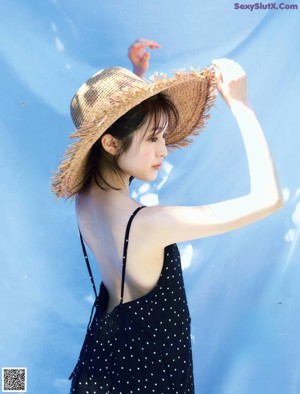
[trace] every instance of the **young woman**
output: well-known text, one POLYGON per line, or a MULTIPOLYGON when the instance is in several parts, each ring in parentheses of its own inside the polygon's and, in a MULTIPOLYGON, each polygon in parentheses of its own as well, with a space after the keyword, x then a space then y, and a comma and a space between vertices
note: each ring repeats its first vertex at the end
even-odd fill
POLYGON ((84 394, 125 393, 194 393, 193 368, 190 335, 190 318, 182 275, 177 242, 202 238, 230 231, 261 219, 278 210, 282 205, 282 197, 270 151, 258 121, 248 100, 246 75, 241 66, 230 59, 214 60, 215 76, 208 68, 202 71, 178 72, 171 78, 157 76, 151 84, 142 79, 148 67, 149 57, 145 47, 159 48, 158 43, 140 38, 128 50, 136 75, 127 70, 115 67, 99 72, 82 86, 72 100, 71 111, 77 130, 74 136, 79 138, 67 151, 67 157, 59 168, 54 181, 54 191, 58 197, 76 197, 76 212, 81 235, 97 261, 103 282, 96 300, 78 362, 71 376, 71 393, 84 394), (167 148, 188 145, 188 136, 204 127, 204 120, 213 101, 215 85, 236 119, 239 126, 247 154, 251 184, 251 192, 242 197, 205 206, 164 206, 144 207, 130 197, 129 185, 132 178, 148 181, 154 180, 167 154, 167 148))

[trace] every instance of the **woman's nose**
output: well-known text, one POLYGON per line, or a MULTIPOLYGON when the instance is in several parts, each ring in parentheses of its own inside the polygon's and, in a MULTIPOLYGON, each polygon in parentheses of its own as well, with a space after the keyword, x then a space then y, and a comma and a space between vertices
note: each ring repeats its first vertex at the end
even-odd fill
POLYGON ((163 140, 161 150, 161 154, 160 152, 161 157, 166 157, 168 153, 167 150, 166 144, 164 138, 163 140))

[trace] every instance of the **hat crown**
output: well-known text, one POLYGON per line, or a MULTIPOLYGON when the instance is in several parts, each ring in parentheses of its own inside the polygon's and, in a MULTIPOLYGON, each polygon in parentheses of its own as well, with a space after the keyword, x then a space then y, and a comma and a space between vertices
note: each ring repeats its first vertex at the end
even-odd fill
POLYGON ((97 113, 104 111, 110 107, 110 105, 116 101, 121 99, 122 93, 131 89, 133 94, 140 87, 144 87, 148 83, 133 73, 126 69, 121 67, 112 67, 107 69, 101 70, 95 74, 81 86, 72 99, 70 108, 71 116, 76 128, 80 127, 83 123, 97 111, 97 113))

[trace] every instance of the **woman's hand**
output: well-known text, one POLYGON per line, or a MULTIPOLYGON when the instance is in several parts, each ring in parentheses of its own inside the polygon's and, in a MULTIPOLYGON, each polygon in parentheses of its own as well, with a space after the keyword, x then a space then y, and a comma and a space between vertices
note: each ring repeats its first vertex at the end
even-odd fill
POLYGON ((247 77, 245 72, 243 68, 236 62, 232 60, 226 58, 222 58, 211 61, 215 67, 215 72, 217 88, 222 97, 227 104, 233 109, 234 104, 238 104, 240 103, 249 106, 247 87, 247 77))
POLYGON ((150 53, 145 51, 148 46, 151 49, 160 48, 160 45, 154 41, 148 39, 138 38, 128 49, 128 56, 133 66, 133 72, 140 77, 143 78, 145 74, 149 67, 150 53))

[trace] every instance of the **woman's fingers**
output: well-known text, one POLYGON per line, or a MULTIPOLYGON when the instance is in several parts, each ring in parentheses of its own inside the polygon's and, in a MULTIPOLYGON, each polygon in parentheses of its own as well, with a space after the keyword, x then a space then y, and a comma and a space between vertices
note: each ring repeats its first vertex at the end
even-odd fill
POLYGON ((155 49, 155 48, 159 49, 160 47, 160 45, 156 42, 152 40, 142 38, 138 38, 128 49, 128 50, 132 49, 134 50, 148 47, 151 49, 155 49))
POLYGON ((138 38, 128 49, 128 56, 132 63, 136 65, 139 61, 144 61, 150 59, 150 54, 144 50, 148 47, 151 49, 160 48, 159 44, 152 40, 142 38, 138 38))
POLYGON ((139 45, 145 46, 149 46, 152 49, 156 48, 160 48, 160 45, 156 42, 152 40, 143 38, 140 38, 136 40, 134 44, 139 45))
POLYGON ((227 104, 231 105, 233 101, 247 101, 247 81, 246 74, 242 66, 238 63, 233 60, 225 58, 215 59, 212 62, 215 67, 215 72, 217 88, 220 93, 227 104))
POLYGON ((245 71, 244 70, 241 65, 233 60, 225 58, 220 58, 222 59, 214 59, 212 62, 220 72, 221 73, 223 82, 226 83, 232 80, 235 80, 240 78, 246 75, 245 71))
POLYGON ((138 76, 143 77, 147 70, 148 70, 149 66, 150 53, 146 51, 147 46, 151 49, 160 48, 159 44, 152 40, 147 39, 143 38, 138 38, 128 49, 128 56, 133 66, 133 70, 138 76))

